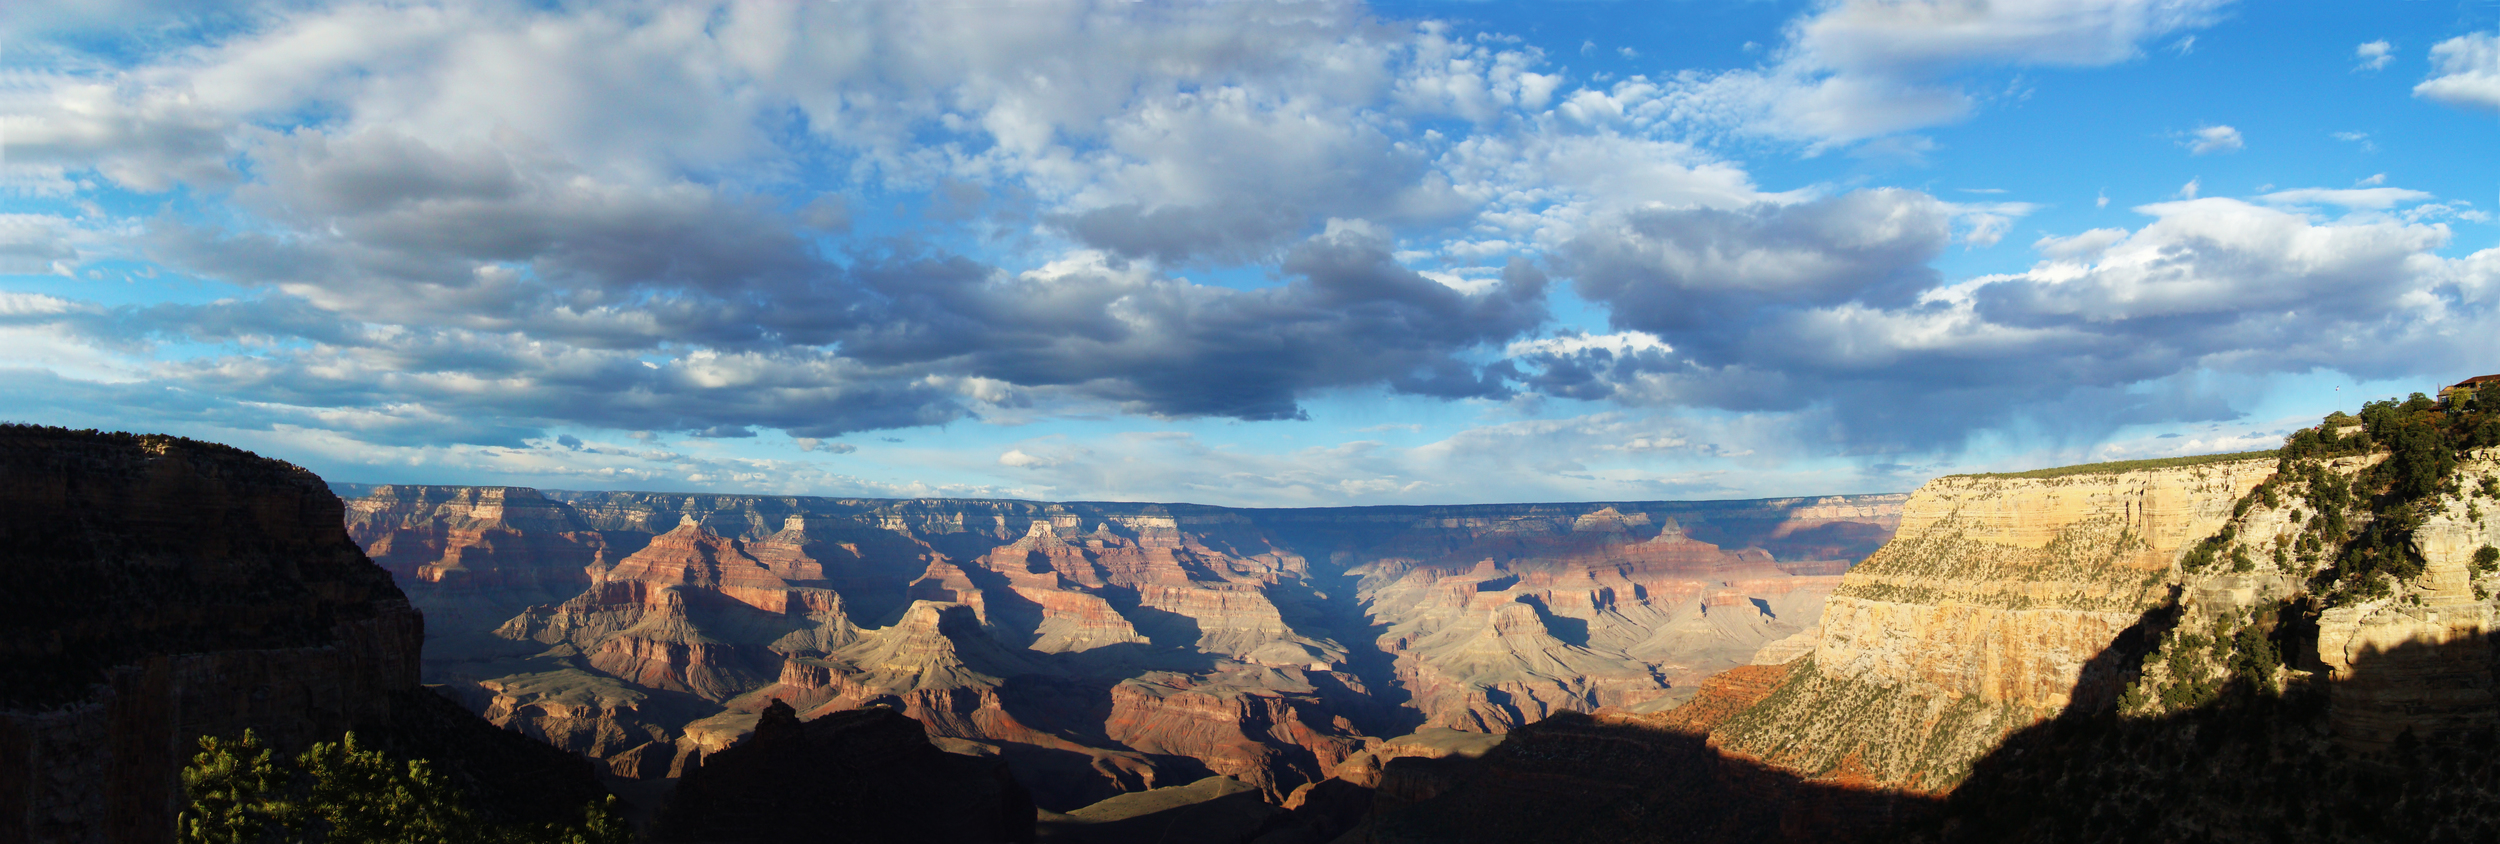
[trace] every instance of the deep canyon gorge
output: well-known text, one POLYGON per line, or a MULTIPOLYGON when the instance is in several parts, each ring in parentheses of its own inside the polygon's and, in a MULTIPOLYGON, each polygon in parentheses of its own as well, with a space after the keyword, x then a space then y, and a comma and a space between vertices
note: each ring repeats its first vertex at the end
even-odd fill
POLYGON ((808 717, 878 705, 912 716, 949 750, 1006 758, 1046 809, 1071 810, 1117 794, 1224 775, 1278 800, 1347 766, 1377 765, 1383 741, 1427 728, 1494 734, 1565 711, 1657 711, 1684 699, 1707 677, 1812 629, 1841 573, 1892 535, 1902 495, 1754 501, 1257 510, 1182 505, 597 493, 495 487, 341 486, 349 532, 428 617, 425 676, 492 721, 597 760, 619 778, 665 780, 738 741, 776 699, 808 717))

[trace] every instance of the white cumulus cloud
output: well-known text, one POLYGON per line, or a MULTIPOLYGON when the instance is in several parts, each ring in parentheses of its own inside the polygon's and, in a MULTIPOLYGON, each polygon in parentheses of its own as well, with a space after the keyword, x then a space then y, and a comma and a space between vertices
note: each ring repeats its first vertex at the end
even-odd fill
POLYGON ((2383 69, 2393 60, 2393 52, 2391 42, 2382 39, 2361 44, 2356 47, 2354 53, 2357 62, 2356 70, 2373 71, 2383 69))
POLYGON ((2236 128, 2226 125, 2208 125, 2193 131, 2182 143, 2195 155, 2238 152, 2246 147, 2241 133, 2236 128))
POLYGON ((1788 27, 1789 42, 1770 67, 1679 78, 1665 93, 1675 110, 1723 131, 1776 135, 1823 144, 1844 143, 1961 120, 1975 109, 1981 97, 1945 78, 1958 69, 1984 65, 2083 67, 2110 65, 2139 57, 2146 43, 2210 24, 2230 0, 1832 0, 1788 27))
POLYGON ((2430 52, 2435 75, 2413 88, 2415 96, 2466 109, 2500 112, 2500 34, 2476 33, 2449 39, 2434 45, 2430 52))

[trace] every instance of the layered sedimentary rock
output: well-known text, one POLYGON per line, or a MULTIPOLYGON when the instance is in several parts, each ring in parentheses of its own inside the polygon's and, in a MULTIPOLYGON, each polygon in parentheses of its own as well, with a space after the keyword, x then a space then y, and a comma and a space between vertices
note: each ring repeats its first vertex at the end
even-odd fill
POLYGON ((1720 669, 1742 664, 1765 644, 1814 625, 1836 576, 1815 573, 1846 568, 1846 559, 1781 561, 1757 547, 1733 552, 1696 540, 1673 521, 1603 507, 1569 520, 1523 519, 1492 525, 1463 542, 1436 549, 1436 565, 1397 556, 1360 566, 1375 618, 1391 622, 1382 643, 1398 657, 1399 674, 1431 724, 1483 731, 1502 731, 1562 711, 1590 711, 1609 706, 1642 709, 1720 669), (1461 571, 1439 561, 1473 561, 1461 571))
POLYGON ((384 571, 369 562, 345 533, 340 502, 309 471, 223 446, 163 436, 139 436, 0 425, 0 581, 0 745, 0 841, 170 841, 183 794, 178 774, 203 734, 235 735, 248 727, 282 749, 330 738, 359 723, 388 722, 397 697, 417 691, 421 621, 384 571))
MULTIPOLYGON (((2500 545, 2500 448, 2477 451, 2454 471, 2458 494, 2439 498, 2423 510, 2420 525, 2411 532, 2411 544, 2423 563, 2423 574, 2383 599, 2325 610, 2318 622, 2316 657, 2331 683, 2335 731, 2342 743, 2361 752, 2384 751, 2409 730, 2418 738, 2489 731, 2500 717, 2490 638, 2500 622, 2492 597, 2500 591, 2500 569, 2476 569, 2472 558, 2482 549, 2500 545)), ((2281 517, 2258 524, 2251 534, 2292 535, 2297 527, 2281 517)), ((2250 587, 2247 597, 2253 604, 2259 590, 2250 587)))
POLYGON ((532 608, 496 629, 497 637, 563 646, 590 668, 637 686, 689 693, 710 700, 726 700, 769 681, 785 654, 815 654, 850 643, 857 635, 835 591, 786 580, 749 552, 743 542, 721 536, 689 517, 601 575, 589 589, 560 605, 532 608))
POLYGON ((1974 476, 1937 479, 1910 496, 1894 540, 1849 572, 1825 604, 1816 648, 1774 692, 1713 728, 1710 743, 1725 752, 1817 780, 1857 787, 1943 793, 1967 776, 1970 764, 2012 732, 2058 714, 2080 695, 2106 701, 2117 696, 2120 666, 2092 662, 2170 594, 2177 562, 2189 546, 2221 529, 2242 497, 2274 472, 2269 458, 2133 471, 2084 473, 2042 478, 1974 476))
POLYGON ((1156 672, 1124 680, 1111 688, 1111 712, 1104 724, 1106 737, 1142 753, 1183 756, 1202 760, 1211 772, 1270 790, 1278 797, 1293 786, 1317 780, 1368 743, 1337 710, 1329 694, 1300 668, 1236 665, 1208 675, 1156 672))
POLYGON ((2105 710, 2127 678, 2109 654, 2142 655, 2119 641, 2177 596, 2182 556, 2233 519, 2238 503, 2275 469, 2268 458, 2128 472, 2082 472, 2045 477, 1938 478, 1910 496, 1893 540, 1842 577, 1815 622, 1756 650, 1767 664, 1741 665, 1708 678, 1688 700, 1669 710, 1556 716, 1515 732, 1481 763, 1438 772, 1440 784, 1423 802, 1383 800, 1351 841, 1647 840, 1663 828, 1696 841, 1876 841, 1938 813, 1940 800, 2008 738, 2082 703, 2105 710))
POLYGON ((2401 418, 2379 417, 2372 428, 2399 451, 2332 457, 2295 449, 2265 487, 2242 501, 2231 521, 2183 560, 2178 601, 2146 617, 2161 633, 2148 648, 2115 711, 2071 710, 2056 722, 2018 732, 1979 764, 1934 822, 1908 840, 2008 842, 2088 839, 2371 841, 2486 840, 2500 834, 2500 767, 2491 751, 2500 684, 2488 639, 2500 569, 2473 559, 2500 542, 2488 511, 2500 503, 2500 454, 2489 448, 2457 456, 2440 483, 2403 489, 2408 470, 2448 463, 2451 455, 2402 444, 2401 418))
POLYGON ((473 632, 491 628, 528 606, 564 601, 588 586, 591 572, 613 564, 605 535, 590 529, 572 508, 545 498, 534 489, 502 487, 424 487, 387 485, 352 489, 345 509, 349 535, 400 584, 414 605, 434 621, 436 630, 473 632))
POLYGON ((1746 663, 1760 646, 1809 628, 1839 573, 1891 535, 1899 495, 1767 501, 1259 511, 1192 506, 937 500, 890 501, 668 494, 392 489, 372 513, 414 512, 399 501, 541 501, 566 509, 552 534, 598 538, 579 592, 527 608, 430 651, 427 672, 500 722, 596 757, 625 776, 673 776, 735 742, 776 698, 812 717, 879 704, 910 715, 951 750, 999 754, 1041 783, 1044 807, 1069 809, 1116 793, 1226 774, 1280 800, 1389 736, 1429 723, 1495 733, 1559 711, 1664 707, 1711 670, 1746 663))

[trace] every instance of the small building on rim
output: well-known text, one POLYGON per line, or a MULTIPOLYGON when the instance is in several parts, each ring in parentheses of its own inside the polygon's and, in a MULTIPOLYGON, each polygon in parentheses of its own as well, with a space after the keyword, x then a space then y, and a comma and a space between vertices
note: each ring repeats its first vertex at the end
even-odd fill
POLYGON ((2450 404, 2474 396, 2482 389, 2500 384, 2500 373, 2469 378, 2443 389, 2439 393, 2439 399, 2442 404, 2450 404))

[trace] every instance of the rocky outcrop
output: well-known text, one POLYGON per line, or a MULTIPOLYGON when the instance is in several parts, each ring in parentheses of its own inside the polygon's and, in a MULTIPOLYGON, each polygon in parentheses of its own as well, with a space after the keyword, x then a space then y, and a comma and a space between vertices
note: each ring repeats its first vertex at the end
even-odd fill
POLYGON ((1043 821, 1049 841, 1088 844, 1158 844, 1176 839, 1175 831, 1186 831, 1187 840, 1201 844, 1247 844, 1274 840, 1268 836, 1285 812, 1266 799, 1259 789, 1226 777, 1211 776, 1189 784, 1121 794, 1064 814, 1052 814, 1043 821))
POLYGON ((1331 704, 1329 697, 1300 669, 1242 665, 1209 675, 1154 672, 1122 681, 1111 689, 1111 713, 1103 725, 1107 738, 1145 754, 1187 757, 1201 761, 1210 771, 1267 792, 1272 800, 1280 800, 1297 786, 1324 778, 1328 771, 1369 744, 1331 704))
POLYGON ((565 668, 547 672, 511 675, 478 681, 469 693, 477 713, 494 724, 594 761, 612 775, 631 779, 664 778, 679 764, 680 737, 690 723, 712 712, 700 698, 630 685, 614 677, 580 669, 565 668))
MULTIPOLYGON (((494 631, 500 638, 558 646, 591 669, 639 687, 688 693, 708 700, 723 701, 769 682, 785 654, 816 654, 851 643, 858 636, 834 590, 798 585, 775 574, 768 564, 747 553, 743 542, 720 536, 689 517, 601 575, 589 589, 560 605, 528 609, 494 631)), ((798 572, 785 543, 774 556, 786 569, 798 572)))
MULTIPOLYGON (((2408 731, 2421 738, 2485 733, 2500 723, 2500 688, 2496 688, 2491 636, 2500 623, 2492 595, 2500 589, 2500 569, 2475 570, 2473 557, 2480 549, 2500 546, 2500 495, 2500 448, 2478 450, 2454 471, 2458 495, 2444 496, 2423 509, 2421 524, 2410 532, 2412 549, 2423 562, 2423 572, 2401 591, 2381 599, 2324 610, 2318 621, 2316 658, 2330 680, 2335 734, 2344 745, 2362 753, 2384 751, 2408 731)), ((2285 519, 2250 530, 2259 546, 2268 540, 2264 527, 2274 527, 2276 535, 2293 535, 2297 528, 2285 519)))

